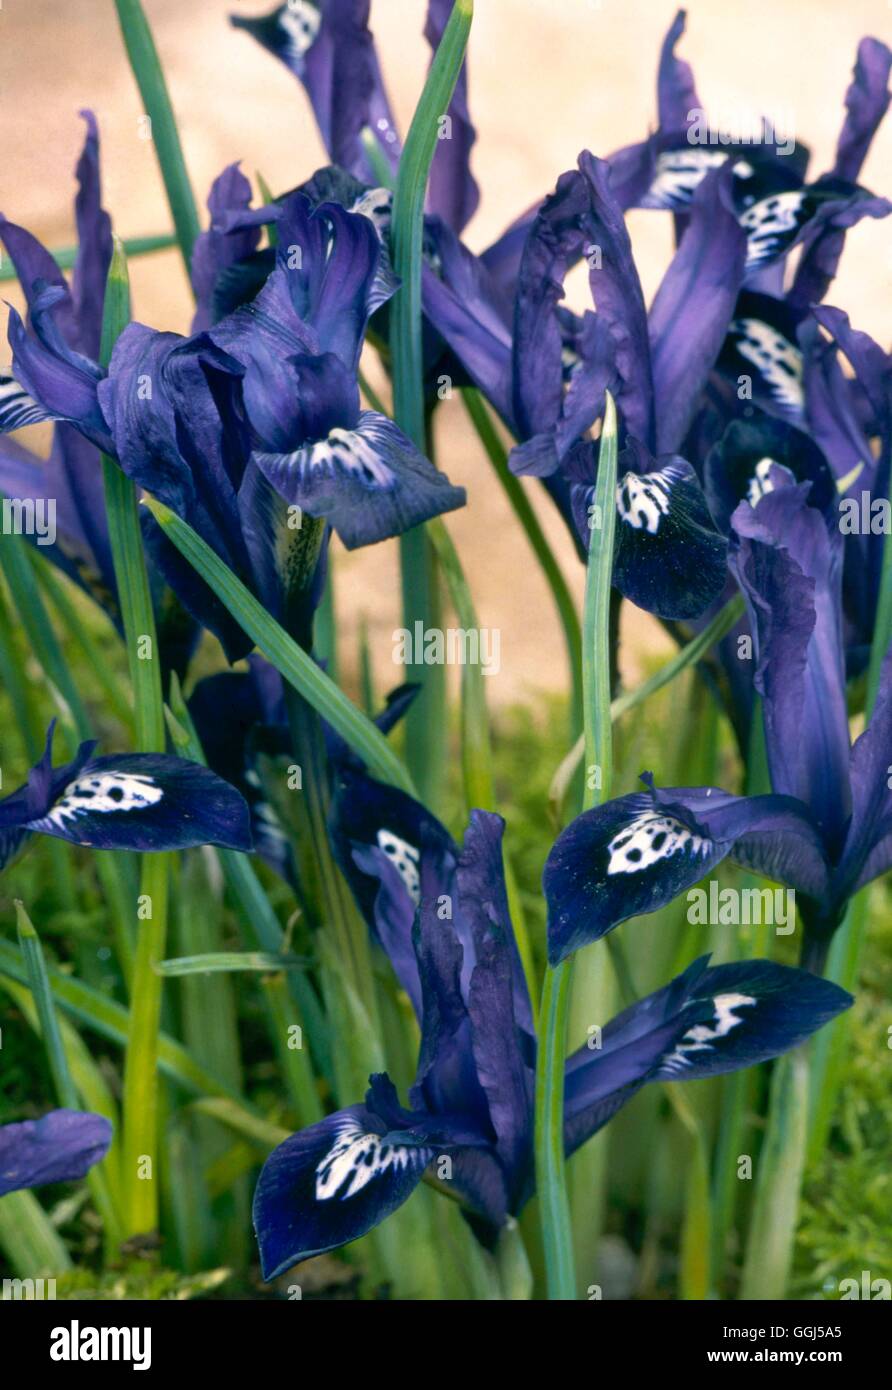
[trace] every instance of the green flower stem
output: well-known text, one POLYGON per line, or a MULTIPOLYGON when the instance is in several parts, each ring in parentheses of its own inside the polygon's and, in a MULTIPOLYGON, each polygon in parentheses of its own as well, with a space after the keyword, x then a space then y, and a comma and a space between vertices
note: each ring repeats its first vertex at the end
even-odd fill
MULTIPOLYGON (((422 339, 422 266, 424 201, 442 114, 447 110, 463 61, 473 13, 473 0, 457 0, 433 60, 402 151, 394 199, 391 238, 392 262, 402 284, 390 305, 394 419, 423 453, 427 449, 424 402, 422 339)), ((422 684, 422 693, 408 713, 405 726, 408 764, 425 803, 438 807, 443 786, 446 730, 445 670, 442 666, 408 667, 406 677, 422 684)), ((404 627, 414 633, 416 621, 426 630, 440 627, 438 583, 430 544, 423 529, 416 527, 400 537, 401 580, 404 627)))
MULTIPOLYGON (((177 246, 177 238, 169 233, 124 239, 123 244, 125 252, 130 259, 165 250, 177 246)), ((57 265, 62 270, 72 269, 76 264, 80 247, 66 247, 50 252, 57 265)), ((5 262, 0 266, 0 282, 11 280, 17 278, 17 273, 13 264, 5 262)))
POLYGON ((314 644, 316 655, 323 664, 331 680, 337 684, 339 679, 339 671, 335 590, 335 577, 331 549, 329 549, 326 579, 320 603, 316 614, 314 644))
POLYGON ((791 1267, 799 1199, 804 1170, 808 1111, 808 1048, 802 1045, 779 1059, 774 1066, 765 1136, 757 1167, 756 1190, 739 1299, 775 1301, 784 1298, 791 1267))
MULTIPOLYGON (((712 1177, 712 1266, 717 1287, 721 1288, 727 1255, 727 1236, 732 1227, 740 1193, 740 1182, 737 1175, 739 1155, 745 1151, 755 1074, 749 1071, 728 1073, 721 1081, 721 1103, 712 1177)), ((752 716, 747 751, 745 789, 747 795, 754 796, 770 792, 771 788, 765 745, 761 701, 757 695, 752 716)), ((738 953, 752 959, 765 955, 768 948, 757 942, 744 943, 738 930, 738 953)), ((704 786, 716 780, 711 772, 697 778, 704 786)), ((745 874, 741 883, 758 886, 760 880, 745 874)))
MULTIPOLYGON (((848 1012, 820 1030, 813 1040, 810 1088, 810 1129, 808 1143, 808 1163, 817 1163, 827 1144, 841 1086, 845 1078, 851 1020, 848 1012)), ((857 987, 861 957, 870 913, 871 885, 866 885, 849 904, 843 923, 834 935, 828 956, 826 975, 851 992, 857 987)))
MULTIPOLYGON (((404 723, 406 760, 411 774, 418 787, 420 800, 432 809, 441 810, 444 795, 448 729, 448 707, 445 666, 406 662, 405 681, 420 685, 419 694, 408 711, 404 723)), ((442 629, 442 607, 437 569, 432 548, 424 527, 416 527, 399 537, 403 627, 413 635, 419 628, 425 634, 442 629)))
POLYGON ((475 389, 468 388, 461 391, 464 405, 499 481, 527 538, 551 592, 563 633, 571 682, 570 726, 572 736, 583 726, 582 657, 581 627, 574 600, 560 567, 520 480, 509 470, 506 452, 481 394, 475 389))
POLYGON ((159 1208, 158 1162, 159 1134, 158 1056, 162 979, 154 967, 165 956, 170 864, 171 856, 163 852, 144 855, 140 886, 141 909, 124 1067, 122 1165, 125 1201, 125 1231, 128 1236, 152 1233, 157 1227, 159 1208))
POLYGON ((188 525, 155 499, 146 498, 145 503, 175 546, 201 575, 287 683, 302 695, 362 758, 373 775, 415 796, 413 784, 406 769, 380 731, 320 669, 312 659, 280 626, 203 540, 188 525))
MULTIPOLYGON (((163 958, 167 932, 170 855, 149 853, 142 858, 139 923, 132 979, 130 1016, 124 1068, 122 1166, 125 1199, 125 1229, 128 1236, 149 1233, 158 1225, 158 1042, 162 982, 153 965, 163 958)), ((137 747, 141 752, 163 752, 167 745, 157 635, 142 540, 135 487, 112 460, 102 456, 102 468, 109 533, 131 679, 137 747)), ((116 240, 106 287, 100 360, 107 365, 115 342, 129 320, 129 283, 126 258, 120 242, 116 240)))
POLYGON ((115 0, 117 14, 129 60, 145 107, 145 114, 151 119, 151 131, 178 241, 188 277, 191 284, 191 260, 194 243, 200 231, 200 223, 165 80, 152 35, 140 0, 115 0))
MULTIPOLYGON (((741 595, 736 595, 726 603, 705 628, 650 677, 635 688, 613 699, 610 706, 612 723, 624 715, 644 702, 698 661, 734 627, 744 611, 744 604, 741 595)), ((557 824, 563 824, 563 806, 569 786, 585 754, 585 733, 579 737, 557 769, 552 781, 549 797, 553 816, 557 824)))
MULTIPOLYGON (((483 671, 480 664, 464 663, 461 672, 461 753, 466 809, 496 810, 491 739, 483 671)), ((467 631, 479 631, 479 624, 471 593, 459 557, 443 519, 437 518, 427 523, 428 534, 436 553, 460 627, 467 631)), ((507 897, 518 946, 531 999, 536 999, 537 975, 520 894, 510 857, 506 850, 504 858, 507 897)))
MULTIPOLYGON (((543 988, 536 1080, 535 1155, 548 1295, 553 1300, 573 1300, 576 1295, 574 1259, 564 1151, 564 1076, 572 964, 572 957, 556 967, 547 967, 543 988)), ((612 779, 612 725, 611 721, 609 627, 615 517, 617 450, 615 406, 607 393, 593 510, 583 620, 584 731, 587 769, 585 801, 587 808, 609 798, 612 779)))

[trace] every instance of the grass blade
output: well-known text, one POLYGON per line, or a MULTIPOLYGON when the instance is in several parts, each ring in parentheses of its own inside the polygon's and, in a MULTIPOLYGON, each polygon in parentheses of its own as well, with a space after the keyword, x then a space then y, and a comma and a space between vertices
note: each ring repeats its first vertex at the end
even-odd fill
POLYGON ((280 955, 262 952, 211 952, 202 954, 169 959, 158 962, 154 967, 157 972, 167 977, 180 977, 201 974, 247 971, 262 972, 275 972, 291 969, 307 969, 307 958, 286 953, 280 955))
POLYGON ((509 470, 506 452, 481 394, 476 389, 468 388, 461 391, 465 407, 497 476, 532 548, 552 595, 564 637, 571 683, 570 726, 572 735, 582 727, 583 718, 581 626, 573 597, 521 481, 509 470))
MULTIPOLYGON (((126 255, 131 259, 177 246, 177 238, 170 234, 156 235, 124 239, 123 244, 126 255)), ((74 269, 81 248, 75 246, 56 249, 50 253, 61 270, 74 269)), ((14 264, 4 261, 0 266, 0 282, 16 279, 17 275, 14 264)))
MULTIPOLYGON (((564 1150, 564 1073, 573 957, 554 967, 547 967, 542 997, 540 1038, 537 1058, 535 1142, 536 1171, 548 1295, 553 1300, 573 1300, 576 1296, 574 1258, 564 1150)), ((612 729, 610 703, 609 617, 616 507, 615 502, 617 447, 615 406, 608 392, 601 439, 590 543, 583 624, 583 675, 586 761, 589 769, 599 768, 600 776, 586 778, 586 801, 589 806, 610 796, 612 761, 612 729)))
MULTIPOLYGON (((392 262, 402 284, 391 304, 391 348, 395 421, 423 452, 428 452, 425 424, 422 340, 422 259, 424 202, 442 115, 447 110, 464 58, 473 12, 473 0, 456 0, 431 66, 402 151, 394 199, 391 238, 392 262)), ((440 801, 444 772, 446 729, 445 668, 410 665, 405 679, 419 682, 423 690, 406 717, 406 741, 408 762, 423 801, 436 807, 440 801)), ((400 537, 403 626, 413 633, 419 621, 425 631, 440 627, 437 576, 430 545, 423 528, 417 527, 400 537)))
POLYGON ((200 231, 200 223, 165 80, 152 35, 140 0, 115 0, 118 18, 131 67, 137 82, 147 115, 151 122, 151 131, 178 241, 191 284, 191 260, 194 243, 200 231))
POLYGON ((373 775, 414 795, 409 774, 380 731, 319 668, 309 655, 295 643, 207 544, 184 522, 156 499, 146 499, 146 503, 175 546, 202 576, 256 644, 259 649, 289 683, 345 740, 365 761, 373 775))

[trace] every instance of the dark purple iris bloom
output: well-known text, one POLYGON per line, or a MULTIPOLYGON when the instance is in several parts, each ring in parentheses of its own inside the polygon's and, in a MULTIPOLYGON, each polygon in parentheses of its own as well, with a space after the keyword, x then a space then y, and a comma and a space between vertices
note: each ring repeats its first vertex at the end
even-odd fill
MULTIPOLYGON (((478 1235, 488 1243, 534 1193, 532 1142, 535 1045, 529 1000, 507 908, 501 850, 504 823, 496 814, 474 811, 461 849, 423 808, 404 794, 357 774, 346 778, 335 816, 337 842, 355 895, 409 996, 422 1028, 418 1068, 405 1108, 386 1074, 373 1076, 363 1104, 347 1107, 288 1139, 270 1155, 260 1176, 253 1211, 265 1279, 271 1279, 299 1261, 355 1240, 381 1222, 407 1199, 428 1170, 457 1196, 478 1235)), ((633 1005, 605 1026, 597 1050, 584 1045, 567 1060, 565 1134, 568 1154, 595 1133, 648 1081, 694 1079, 757 1064, 790 1049, 852 1002, 844 990, 804 973, 761 961, 710 968, 704 957, 666 987, 633 1005)))
POLYGON ((513 471, 543 476, 560 471, 569 481, 580 533, 587 547, 588 510, 595 485, 596 446, 579 442, 602 412, 605 390, 611 390, 617 403, 622 449, 617 494, 615 585, 627 598, 667 619, 688 619, 698 616, 721 593, 726 577, 726 543, 712 523, 694 469, 680 452, 729 324, 743 274, 744 238, 730 208, 728 177, 720 171, 706 180, 694 201, 688 225, 648 315, 622 210, 613 192, 610 165, 583 152, 577 170, 566 173, 540 211, 524 249, 516 300, 512 391, 525 442, 512 453, 513 471), (585 318, 567 374, 567 348, 557 308, 567 267, 584 254, 596 311, 585 318))
POLYGON ((892 206, 855 183, 873 138, 889 104, 888 82, 892 56, 886 45, 870 37, 860 42, 852 82, 845 97, 846 115, 833 167, 812 184, 804 180, 809 152, 769 121, 743 139, 710 125, 688 64, 675 57, 674 49, 685 29, 685 11, 679 10, 664 43, 658 76, 659 128, 649 140, 620 152, 611 161, 617 168, 624 207, 668 209, 684 217, 704 180, 719 167, 732 170, 733 206, 747 239, 746 274, 751 287, 777 293, 784 283, 781 262, 795 246, 803 249, 790 298, 803 308, 821 300, 835 274, 847 230, 864 217, 886 217, 892 206))
MULTIPOLYGON (((70 287, 49 252, 26 230, 0 217, 0 237, 19 277, 36 333, 57 334, 70 358, 67 364, 74 375, 78 370, 76 353, 89 360, 98 356, 105 283, 112 247, 109 218, 101 205, 98 132, 92 112, 84 111, 88 134, 76 170, 79 189, 74 203, 79 249, 70 287), (54 321, 46 308, 51 299, 56 304, 54 321)), ((116 589, 106 523, 101 473, 96 445, 62 419, 55 428, 51 453, 45 460, 8 438, 0 438, 0 490, 9 497, 55 504, 56 542, 40 546, 46 555, 115 615, 117 611, 116 589)), ((11 340, 23 353, 24 375, 19 382, 8 371, 0 374, 0 429, 4 432, 48 417, 29 396, 27 336, 18 314, 11 310, 11 340)))
POLYGON ((464 504, 464 491, 451 486, 392 421, 375 411, 361 410, 356 373, 368 319, 393 293, 397 284, 384 258, 373 220, 330 201, 313 207, 304 193, 294 193, 276 207, 276 265, 257 297, 216 324, 209 332, 214 343, 239 363, 244 373, 243 395, 253 443, 252 461, 286 503, 330 522, 349 549, 393 536, 433 516, 464 504))
MULTIPOLYGON (((8 496, 54 507, 56 535, 53 545, 29 532, 29 539, 106 610, 120 630, 121 623, 107 522, 99 449, 113 453, 113 442, 98 397, 103 374, 95 361, 99 353, 105 286, 112 246, 109 218, 101 205, 98 131, 93 114, 83 111, 88 133, 77 169, 79 189, 75 202, 78 251, 71 288, 51 256, 31 234, 4 219, 0 221, 0 235, 12 260, 28 302, 30 333, 15 310, 10 310, 9 337, 14 359, 13 370, 0 376, 0 488, 8 496), (44 460, 5 436, 5 432, 47 420, 55 421, 51 454, 44 460)), ((152 565, 149 574, 163 663, 177 670, 184 669, 199 634, 164 585, 161 573, 152 565)))
MULTIPOLYGON (((58 332, 62 290, 46 286, 32 308, 33 336, 11 318, 15 376, 33 399, 33 418, 65 418, 119 461, 127 475, 189 522, 299 640, 305 641, 328 530, 303 524, 304 515, 331 523, 349 548, 391 537, 466 500, 387 417, 360 409, 356 370, 368 318, 397 288, 371 220, 330 203, 314 208, 297 193, 273 210, 279 238, 274 267, 256 297, 203 332, 185 338, 131 323, 118 339, 106 374, 90 359, 70 351, 58 332)), ((152 559, 193 617, 218 635, 232 660, 247 653, 252 644, 200 577, 184 562, 150 516, 144 530, 152 559)))
MULTIPOLYGON (((232 17, 232 24, 248 32, 284 63, 306 89, 330 161, 366 184, 377 185, 381 179, 363 139, 371 141, 394 180, 402 147, 384 86, 373 37, 368 26, 370 0, 293 0, 261 18, 232 17)), ((470 219, 479 202, 479 191, 469 169, 469 156, 476 137, 468 108, 466 67, 464 63, 444 118, 448 120, 434 156, 427 199, 428 210, 459 232, 470 219)), ((453 7, 453 0, 429 0, 424 34, 434 52, 439 45, 453 7)))
POLYGON ((0 869, 6 867, 36 832, 92 848, 149 851, 176 850, 210 843, 249 852, 252 848, 248 809, 240 793, 208 769, 177 757, 161 754, 129 754, 94 756, 95 741, 82 743, 73 761, 54 768, 50 759, 54 725, 50 726, 43 756, 30 772, 27 783, 0 801, 0 869))
POLYGON ((112 1137, 112 1126, 106 1118, 97 1114, 57 1108, 38 1119, 0 1126, 0 1197, 10 1192, 52 1183, 78 1180, 106 1155, 112 1137))
POLYGON ((805 929, 803 960, 819 969, 830 937, 855 892, 892 866, 892 800, 888 772, 892 742, 892 658, 886 657, 874 711, 867 728, 851 747, 847 714, 841 600, 842 542, 835 505, 825 511, 808 503, 821 482, 796 482, 787 467, 771 462, 760 478, 761 497, 739 504, 733 515, 732 567, 745 598, 756 646, 754 684, 761 697, 772 795, 739 798, 714 787, 655 789, 620 798, 578 817, 558 839, 546 865, 544 884, 549 903, 549 955, 555 962, 630 917, 656 910, 709 873, 725 857, 794 889, 805 929))

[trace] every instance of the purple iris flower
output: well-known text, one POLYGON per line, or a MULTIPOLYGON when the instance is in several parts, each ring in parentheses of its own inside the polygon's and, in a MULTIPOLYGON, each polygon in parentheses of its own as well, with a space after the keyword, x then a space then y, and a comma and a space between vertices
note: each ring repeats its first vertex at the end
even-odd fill
POLYGON ((78 1180, 106 1155, 112 1137, 112 1126, 106 1118, 97 1114, 57 1108, 38 1119, 0 1126, 0 1196, 19 1190, 53 1183, 78 1180))
MULTIPOLYGON (((0 488, 6 496, 55 504, 56 541, 40 548, 71 577, 116 615, 116 589, 105 515, 101 473, 96 445, 62 420, 55 427, 51 455, 45 460, 8 438, 0 438, 0 488)), ((53 323, 44 306, 49 298, 55 296, 55 330, 68 352, 94 359, 98 354, 106 276, 113 249, 108 215, 101 206, 98 129, 92 112, 82 112, 88 131, 76 171, 79 189, 74 205, 78 237, 78 254, 70 287, 49 252, 28 231, 0 217, 0 237, 18 275, 36 331, 53 332, 53 323)), ((0 425, 4 432, 46 417, 29 397, 26 387, 6 371, 0 377, 0 425)), ((26 336, 18 315, 11 310, 11 333, 21 347, 26 336)))
POLYGON ((248 808, 239 792, 208 769, 178 757, 161 754, 127 754, 94 756, 95 742, 84 742, 73 760, 58 767, 52 766, 53 723, 49 727, 44 754, 29 774, 27 783, 0 801, 0 869, 4 868, 21 852, 32 835, 38 832, 91 848, 148 851, 173 850, 211 843, 246 852, 252 849, 248 808))
MULTIPOLYGON (((9 336, 16 365, 0 379, 0 492, 54 509, 55 538, 49 545, 39 532, 27 533, 45 555, 106 610, 120 631, 121 621, 107 521, 99 449, 110 451, 113 445, 97 396, 102 374, 95 360, 99 353, 105 286, 112 249, 109 217, 102 207, 98 131, 92 112, 84 111, 88 134, 76 170, 79 188, 75 203, 78 251, 71 287, 47 250, 26 230, 0 218, 0 233, 26 296, 32 333, 28 332, 16 311, 10 309, 9 336), (49 458, 36 456, 4 433, 43 420, 56 420, 49 458)), ((183 672, 199 633, 168 589, 157 567, 150 565, 149 576, 163 665, 183 672)))
MULTIPOLYGON (((373 142, 378 156, 395 179, 402 147, 383 81, 373 37, 368 27, 370 0, 294 0, 259 18, 232 16, 232 24, 248 32, 284 63, 305 88, 331 162, 368 185, 378 184, 379 176, 363 139, 373 142)), ((427 208, 460 232, 476 210, 480 194, 469 168, 470 152, 476 138, 468 107, 466 63, 462 66, 447 112, 449 138, 439 140, 431 171, 427 208)), ((453 7, 453 0, 428 0, 424 34, 433 51, 438 47, 453 7)))
MULTIPOLYGON (((874 39, 862 41, 834 167, 813 185, 803 182, 808 152, 764 129, 760 143, 700 143, 703 111, 689 66, 673 53, 685 25, 679 11, 663 45, 658 74, 659 129, 647 140, 598 161, 585 153, 526 227, 523 251, 506 311, 505 287, 446 230, 441 237, 438 272, 425 270, 425 308, 432 322, 521 443, 512 458, 514 470, 544 477, 554 491, 594 484, 595 454, 577 445, 600 415, 606 386, 618 401, 625 453, 618 493, 616 584, 623 594, 666 619, 694 619, 720 598, 724 582, 723 545, 698 490, 703 457, 727 424, 745 412, 735 392, 742 375, 752 382, 748 399, 801 425, 804 412, 800 326, 834 275, 847 229, 864 216, 886 216, 891 206, 853 183, 888 102, 889 49, 874 39), (680 244, 648 315, 645 308, 623 217, 633 207, 672 208, 680 244), (585 256, 596 310, 579 319, 560 304, 564 275, 585 256), (786 260, 795 247, 802 247, 799 268, 786 297, 782 289, 786 260)), ((576 497, 576 515, 584 515, 589 497, 576 497)))
MULTIPOLYGON (((265 1279, 272 1279, 298 1261, 358 1239, 406 1201, 429 1169, 457 1196, 476 1233, 488 1244, 534 1193, 532 1141, 535 1046, 530 1005, 507 905, 501 851, 504 823, 496 814, 474 811, 461 849, 423 807, 404 794, 353 772, 345 777, 335 814, 335 839, 358 903, 386 951, 420 1021, 421 1040, 415 1081, 404 1108, 388 1076, 373 1075, 364 1103, 348 1107, 289 1138, 268 1157, 255 1192, 254 1218, 265 1279)), ((583 1045, 566 1063, 565 1145, 569 1154, 600 1128, 644 1085, 655 1080, 690 1080, 752 1065, 788 1051, 852 1002, 844 990, 804 972, 761 961, 710 968, 705 956, 664 988, 629 1007, 604 1027, 599 1050, 583 1045)))
MULTIPOLYGON (((312 205, 297 193, 274 210, 279 238, 274 267, 256 297, 204 331, 185 338, 131 323, 118 338, 107 373, 62 340, 57 317, 64 307, 61 288, 44 285, 31 308, 33 335, 12 315, 10 325, 15 380, 29 396, 29 419, 64 419, 118 460, 127 475, 189 522, 277 617, 304 642, 328 531, 303 524, 304 515, 332 525, 349 548, 391 537, 465 501, 464 491, 451 485, 387 417, 360 409, 356 373, 367 319, 397 288, 371 220, 334 204, 312 205)), ((144 522, 150 556, 191 615, 219 637, 232 660, 245 654, 252 644, 200 577, 187 566, 150 516, 144 522)), ((24 423, 7 412, 6 428, 24 423)))
POLYGON ((648 790, 616 799, 579 817, 559 836, 546 865, 544 883, 549 905, 549 958, 556 961, 630 917, 657 910, 711 871, 725 857, 795 890, 805 931, 803 962, 819 970, 830 938, 854 893, 892 866, 892 796, 887 775, 892 734, 892 656, 886 656, 873 714, 864 732, 850 745, 841 598, 843 544, 834 497, 827 508, 809 504, 828 500, 819 480, 798 482, 789 468, 770 460, 760 479, 761 497, 740 503, 733 514, 732 568, 746 600, 755 646, 754 688, 761 695, 767 760, 773 794, 740 798, 715 787, 656 788, 647 775, 648 790))
POLYGON ((397 287, 371 218, 329 201, 314 206, 302 192, 288 196, 276 209, 276 265, 257 297, 210 328, 210 339, 242 366, 244 403, 251 430, 255 465, 286 503, 330 522, 349 549, 393 536, 426 519, 464 504, 464 491, 451 486, 392 421, 377 412, 361 409, 356 371, 369 318, 397 287))

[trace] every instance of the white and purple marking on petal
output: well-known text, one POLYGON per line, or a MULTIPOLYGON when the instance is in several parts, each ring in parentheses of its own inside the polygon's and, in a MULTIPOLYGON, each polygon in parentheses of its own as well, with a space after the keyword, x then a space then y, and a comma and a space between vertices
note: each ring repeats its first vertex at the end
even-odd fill
POLYGON ((754 1006, 757 1002, 754 997, 736 993, 714 996, 713 1002, 715 1013, 713 1027, 703 1024, 696 1025, 685 1032, 681 1040, 662 1063, 662 1070, 679 1071, 692 1064, 688 1054, 712 1050, 713 1042, 726 1036, 735 1027, 744 1022, 734 1011, 746 1006, 754 1006))
POLYGON ((674 480, 664 469, 643 476, 632 472, 626 474, 618 485, 616 493, 617 508, 622 521, 636 529, 644 529, 651 534, 657 534, 663 516, 669 513, 671 485, 674 480))
MULTIPOLYGON (((89 774, 70 783, 43 819, 61 830, 65 830, 65 824, 87 814, 125 813, 144 810, 162 800, 164 793, 151 777, 139 774, 109 771, 100 773, 89 774)), ((43 822, 35 822, 39 827, 43 822)))
POLYGON ((377 845, 387 856, 397 871, 406 889, 416 906, 420 903, 420 893, 419 850, 397 835, 386 829, 380 829, 377 833, 377 845))
POLYGON ((364 1130, 352 1116, 341 1123, 335 1142, 316 1167, 315 1196, 318 1201, 330 1200, 340 1193, 342 1201, 355 1196, 371 1181, 391 1169, 402 1170, 408 1166, 410 1155, 409 1148, 382 1142, 381 1136, 364 1130))
POLYGON ((703 852, 710 842, 690 831, 680 820, 654 812, 648 812, 637 818, 613 837, 607 847, 609 858, 607 870, 608 875, 639 872, 683 850, 694 854, 703 852))
POLYGON ((771 394, 779 404, 801 411, 804 406, 803 375, 803 359, 801 351, 781 333, 763 320, 751 317, 733 319, 730 328, 738 354, 758 368, 771 394))

